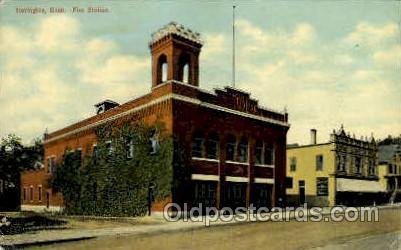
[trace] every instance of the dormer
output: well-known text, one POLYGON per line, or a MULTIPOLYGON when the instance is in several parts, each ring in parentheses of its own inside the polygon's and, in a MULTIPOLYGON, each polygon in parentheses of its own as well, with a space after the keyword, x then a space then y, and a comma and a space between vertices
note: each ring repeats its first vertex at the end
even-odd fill
POLYGON ((96 114, 100 114, 106 112, 106 111, 118 106, 120 105, 118 103, 111 100, 105 100, 101 102, 94 105, 96 109, 96 114))

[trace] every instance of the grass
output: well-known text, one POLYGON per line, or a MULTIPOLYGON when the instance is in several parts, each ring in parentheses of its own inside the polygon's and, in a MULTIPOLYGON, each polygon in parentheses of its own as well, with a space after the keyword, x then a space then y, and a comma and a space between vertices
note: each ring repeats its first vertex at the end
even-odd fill
POLYGON ((10 223, 10 225, 0 227, 1 233, 5 235, 12 235, 26 233, 43 230, 80 229, 90 229, 109 228, 130 226, 139 225, 151 225, 163 223, 164 221, 158 218, 150 217, 105 217, 83 216, 69 216, 57 214, 40 213, 30 212, 0 212, 0 220, 5 216, 10 223))

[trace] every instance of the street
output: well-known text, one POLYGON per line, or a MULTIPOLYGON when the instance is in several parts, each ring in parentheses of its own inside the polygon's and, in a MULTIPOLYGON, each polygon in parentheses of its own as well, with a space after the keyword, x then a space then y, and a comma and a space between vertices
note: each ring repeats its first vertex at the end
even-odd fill
POLYGON ((157 249, 231 249, 354 249, 399 249, 400 243, 401 219, 401 208, 392 208, 379 210, 379 222, 298 222, 294 221, 286 222, 261 222, 219 226, 168 233, 141 235, 107 236, 94 239, 36 247, 31 249, 157 249))

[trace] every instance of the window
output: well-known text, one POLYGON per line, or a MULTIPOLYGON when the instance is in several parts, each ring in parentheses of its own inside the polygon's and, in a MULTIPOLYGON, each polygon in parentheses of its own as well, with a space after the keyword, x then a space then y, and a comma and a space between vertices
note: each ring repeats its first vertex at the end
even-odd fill
POLYGON ((78 164, 80 167, 82 164, 82 150, 83 149, 79 148, 75 151, 75 160, 78 164))
POLYGON ((286 177, 285 181, 286 183, 286 188, 293 188, 293 178, 291 177, 286 177))
POLYGON ((347 161, 346 155, 342 155, 341 158, 341 169, 342 171, 346 171, 346 159, 347 161))
POLYGON ((52 157, 48 157, 47 160, 47 173, 54 173, 55 169, 55 156, 50 156, 52 157))
POLYGON ((389 164, 388 167, 388 172, 389 174, 393 174, 393 169, 392 164, 389 164))
POLYGON ((322 171, 323 169, 323 155, 316 155, 316 170, 318 171, 322 171))
POLYGON ((227 139, 226 146, 226 160, 229 161, 233 161, 235 160, 236 144, 236 138, 234 136, 230 135, 229 135, 227 139))
POLYGON ((267 165, 274 165, 274 149, 272 144, 267 143, 265 144, 264 159, 264 164, 267 165))
POLYGON ((317 189, 317 196, 327 196, 328 194, 328 178, 323 177, 319 177, 318 179, 317 177, 317 183, 316 181, 317 189))
POLYGON ((345 164, 346 160, 345 155, 339 154, 337 154, 336 157, 337 170, 340 171, 345 171, 345 164))
POLYGON ((132 159, 134 155, 134 140, 132 138, 128 138, 126 142, 126 158, 128 159, 132 159))
POLYGON ((261 142, 257 142, 255 146, 255 164, 259 164, 259 165, 263 164, 263 158, 262 160, 263 152, 263 143, 261 142))
POLYGON ((195 185, 195 192, 194 196, 195 200, 201 201, 202 199, 209 198, 215 198, 216 194, 216 186, 214 183, 204 182, 196 182, 195 185))
POLYGON ((374 175, 375 173, 375 168, 372 160, 368 160, 368 175, 374 175))
POLYGON ((190 55, 186 53, 182 53, 179 58, 179 72, 178 70, 179 77, 177 80, 181 81, 183 83, 189 83, 190 81, 190 55))
POLYGON ((355 157, 355 169, 356 173, 361 173, 361 158, 359 157, 355 157))
POLYGON ((23 189, 23 200, 26 201, 27 199, 27 189, 25 186, 23 189))
POLYGON ((96 145, 94 146, 93 147, 93 162, 96 166, 98 159, 98 149, 96 145))
POLYGON ((42 186, 38 186, 38 201, 42 201, 42 186))
POLYGON ((113 154, 113 150, 112 143, 111 141, 107 141, 105 145, 106 147, 106 151, 109 157, 110 156, 113 154))
POLYGON ((240 162, 247 162, 248 160, 248 140, 246 138, 242 138, 239 145, 238 160, 240 162))
POLYGON ((168 67, 167 62, 166 62, 162 64, 162 82, 166 82, 167 80, 168 67))
POLYGON ((192 157, 197 157, 201 158, 204 157, 204 139, 201 133, 199 132, 195 132, 192 139, 192 145, 191 143, 192 148, 191 153, 192 151, 192 157))
POLYGON ((47 158, 47 173, 50 173, 52 168, 51 158, 47 158))
POLYGON ((30 200, 32 203, 34 198, 33 197, 34 194, 33 191, 33 186, 31 186, 30 189, 30 200))
POLYGON ((183 81, 181 82, 185 83, 189 83, 189 65, 188 63, 184 65, 183 70, 183 77, 182 75, 183 81))
POLYGON ((166 82, 168 77, 168 69, 167 58, 164 54, 159 57, 158 62, 157 82, 160 83, 166 82))
POLYGON ((151 150, 150 154, 155 154, 159 151, 160 147, 159 138, 159 133, 155 128, 151 133, 150 141, 151 143, 151 150))
POLYGON ((296 171, 296 157, 291 157, 290 162, 290 171, 296 171))
POLYGON ((213 159, 218 159, 219 138, 217 134, 213 133, 208 136, 206 148, 206 158, 213 159))

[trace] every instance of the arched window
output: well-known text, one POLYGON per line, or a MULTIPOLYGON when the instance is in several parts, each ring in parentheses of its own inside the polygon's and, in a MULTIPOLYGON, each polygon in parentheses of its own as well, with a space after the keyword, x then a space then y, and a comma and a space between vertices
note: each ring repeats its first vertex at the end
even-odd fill
POLYGON ((159 57, 158 62, 158 70, 157 75, 158 83, 162 83, 167 81, 168 71, 167 57, 163 54, 159 57))
POLYGON ((184 53, 182 54, 181 55, 179 61, 179 78, 178 80, 184 83, 189 83, 190 81, 190 57, 188 54, 184 53))
POLYGON ((198 131, 193 134, 191 148, 191 153, 192 157, 196 157, 203 158, 204 156, 204 138, 202 134, 198 131))
POLYGON ((218 159, 219 145, 219 138, 217 134, 215 133, 210 133, 207 139, 206 152, 206 158, 213 159, 218 159))
POLYGON ((166 82, 167 81, 168 67, 167 62, 164 62, 162 65, 162 75, 161 80, 162 82, 166 82))
POLYGON ((236 140, 235 136, 231 135, 230 134, 227 138, 226 145, 226 160, 229 161, 233 161, 235 160, 236 144, 236 140))
POLYGON ((189 83, 189 65, 188 63, 184 65, 183 70, 183 74, 182 79, 183 77, 183 83, 189 83))
POLYGON ((239 145, 238 157, 238 161, 241 162, 247 162, 248 160, 248 140, 246 138, 242 138, 239 145))

